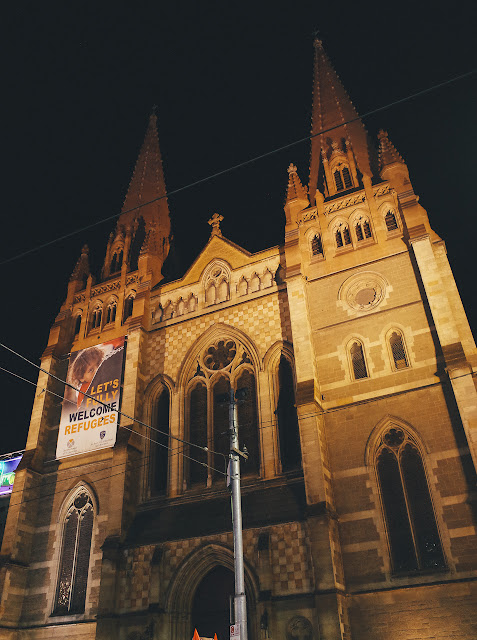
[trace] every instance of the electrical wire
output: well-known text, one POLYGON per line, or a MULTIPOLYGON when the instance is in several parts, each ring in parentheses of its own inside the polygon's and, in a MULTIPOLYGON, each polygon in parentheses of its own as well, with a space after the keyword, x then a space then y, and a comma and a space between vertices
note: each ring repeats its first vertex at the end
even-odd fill
POLYGON ((291 142, 258 155, 241 162, 170 191, 163 195, 116 214, 106 217, 56 238, 31 248, 4 260, 0 261, 0 266, 4 265, 60 242, 110 221, 118 218, 122 215, 136 211, 153 203, 210 181, 214 179, 298 145, 341 127, 376 114, 456 82, 477 73, 477 67, 467 72, 460 74, 449 79, 408 95, 366 112, 360 116, 350 119, 339 124, 298 139, 291 142))

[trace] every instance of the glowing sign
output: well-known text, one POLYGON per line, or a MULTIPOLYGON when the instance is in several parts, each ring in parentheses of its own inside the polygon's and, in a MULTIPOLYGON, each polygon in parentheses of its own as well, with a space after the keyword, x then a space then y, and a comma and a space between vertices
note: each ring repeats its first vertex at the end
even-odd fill
POLYGON ((12 493, 12 490, 15 476, 15 472, 21 459, 21 455, 7 460, 0 460, 0 496, 12 493))

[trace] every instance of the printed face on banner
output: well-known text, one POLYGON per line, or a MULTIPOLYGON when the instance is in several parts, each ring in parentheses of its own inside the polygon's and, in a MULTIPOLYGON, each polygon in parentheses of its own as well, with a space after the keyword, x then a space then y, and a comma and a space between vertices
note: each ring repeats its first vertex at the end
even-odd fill
POLYGON ((56 457, 59 458, 76 455, 114 446, 116 439, 124 354, 124 336, 114 340, 76 352, 71 354, 66 381, 72 386, 66 386, 59 428, 56 457))

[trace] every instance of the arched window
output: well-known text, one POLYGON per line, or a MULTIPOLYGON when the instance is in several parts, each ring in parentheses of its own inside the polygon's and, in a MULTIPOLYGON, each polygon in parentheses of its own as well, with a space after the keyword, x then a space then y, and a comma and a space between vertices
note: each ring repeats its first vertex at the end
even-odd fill
POLYGON ((55 600, 54 615, 67 615, 81 613, 85 611, 85 605, 94 514, 92 500, 86 489, 82 488, 73 498, 67 510, 63 526, 63 537, 57 590, 55 600))
POLYGON ((315 235, 312 240, 311 243, 312 255, 314 256, 323 255, 323 251, 322 240, 320 235, 315 235))
POLYGON ((242 465, 242 472, 244 475, 248 473, 258 473, 260 466, 258 431, 258 421, 257 398, 255 377, 251 371, 244 369, 240 374, 235 384, 236 389, 237 407, 237 415, 239 438, 239 445, 242 450, 245 444, 248 451, 248 460, 242 465))
POLYGON ((357 222, 355 228, 357 241, 359 242, 365 239, 368 239, 372 237, 372 233, 371 228, 369 221, 365 218, 360 218, 357 222))
POLYGON ((400 370, 408 367, 409 366, 402 335, 396 331, 394 331, 389 338, 389 342, 390 346, 395 369, 400 370))
POLYGON ((351 244, 351 238, 348 225, 340 224, 339 228, 336 231, 335 236, 336 240, 336 244, 338 248, 351 244))
POLYGON ((276 410, 280 451, 281 466, 283 472, 291 471, 301 467, 301 451, 298 420, 295 396, 295 387, 292 369, 290 364, 286 358, 282 356, 280 360, 278 371, 278 398, 276 410))
POLYGON ((349 169, 346 165, 340 164, 335 170, 333 175, 335 180, 336 190, 339 191, 352 188, 353 185, 351 175, 349 169))
POLYGON ((398 229, 398 226, 395 215, 392 211, 388 211, 385 217, 385 222, 387 229, 388 232, 391 231, 398 229))
MULTIPOLYGON (((207 447, 207 389, 205 384, 199 383, 191 390, 189 397, 189 438, 191 442, 202 447, 207 447)), ((191 446, 189 456, 195 460, 189 460, 189 480, 191 485, 198 483, 205 484, 207 477, 207 468, 202 465, 207 464, 207 453, 195 447, 191 446)))
MULTIPOLYGON (((151 438, 156 442, 151 444, 154 448, 153 463, 154 467, 153 476, 153 491, 156 493, 162 493, 166 491, 168 482, 169 440, 169 391, 165 386, 161 391, 155 407, 155 426, 158 431, 151 431, 151 438)), ((195 453, 192 457, 195 457, 195 453)))
POLYGON ((440 541, 425 471, 419 450, 415 442, 403 429, 392 427, 387 430, 382 437, 380 446, 377 453, 377 471, 382 499, 393 568, 393 572, 405 572, 421 570, 437 570, 446 566, 440 541))
POLYGON ((102 313, 102 309, 99 305, 93 310, 92 315, 91 328, 94 329, 99 328, 101 327, 102 313))
POLYGON ((124 321, 125 321, 130 317, 132 316, 133 311, 134 297, 133 295, 129 295, 126 299, 124 305, 124 321))
POLYGON ((117 271, 118 270, 117 261, 117 255, 115 252, 111 261, 110 269, 110 273, 113 273, 117 271))
POLYGON ((82 316, 83 315, 79 314, 76 316, 74 330, 74 335, 77 336, 80 332, 82 316))
POLYGON ((117 300, 113 300, 108 304, 106 314, 106 324, 112 323, 115 321, 117 308, 117 300))
POLYGON ((354 342, 350 348, 350 352, 353 375, 354 379, 362 379, 368 377, 367 369, 364 355, 363 346, 358 342, 354 342))

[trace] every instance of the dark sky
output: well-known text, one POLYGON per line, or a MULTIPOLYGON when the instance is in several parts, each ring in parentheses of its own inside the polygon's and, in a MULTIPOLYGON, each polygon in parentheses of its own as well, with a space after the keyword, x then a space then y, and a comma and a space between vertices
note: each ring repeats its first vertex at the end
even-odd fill
MULTIPOLYGON (((2 10, 2 128, 3 164, 1 262, 111 215, 119 213, 153 104, 157 105, 159 135, 168 190, 173 190, 310 134, 313 31, 318 29, 327 52, 354 103, 361 114, 476 68, 471 4, 407 3, 281 3, 163 2, 122 3, 73 1, 60 3, 9 3, 2 10)), ((475 218, 476 90, 476 74, 365 119, 366 127, 373 136, 383 127, 407 162, 414 187, 434 227, 447 243, 449 257, 471 324, 477 319, 474 291, 475 218)), ((306 142, 169 198, 178 264, 187 267, 207 241, 210 229, 206 221, 215 211, 224 215, 223 234, 252 252, 282 242, 284 225, 283 203, 289 162, 296 163, 303 182, 307 181, 309 146, 306 142)), ((48 332, 65 294, 69 277, 85 241, 91 246, 93 268, 101 266, 111 221, 3 265, 0 340, 37 362, 46 345, 48 332)), ((24 447, 34 388, 0 371, 3 414, 1 452, 24 447)), ((36 382, 37 370, 0 350, 0 364, 36 382)))

